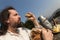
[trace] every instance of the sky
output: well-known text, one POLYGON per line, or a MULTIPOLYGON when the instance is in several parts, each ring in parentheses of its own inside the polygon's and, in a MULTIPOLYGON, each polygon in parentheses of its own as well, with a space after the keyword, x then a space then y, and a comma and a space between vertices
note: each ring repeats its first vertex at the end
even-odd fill
POLYGON ((0 11, 1 11, 8 6, 11 6, 15 8, 18 12, 21 17, 21 19, 24 23, 26 21, 25 14, 28 12, 32 12, 36 17, 37 18, 42 15, 45 17, 48 17, 52 15, 53 12, 54 14, 54 11, 60 8, 60 0, 0 0, 0 11))

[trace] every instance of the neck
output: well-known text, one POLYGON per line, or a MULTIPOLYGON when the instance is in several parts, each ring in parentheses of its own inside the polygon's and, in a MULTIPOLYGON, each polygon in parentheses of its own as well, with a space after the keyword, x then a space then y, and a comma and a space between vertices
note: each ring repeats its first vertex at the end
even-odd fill
POLYGON ((9 31, 13 33, 17 33, 18 35, 17 28, 15 27, 10 26, 8 27, 8 31, 9 31))

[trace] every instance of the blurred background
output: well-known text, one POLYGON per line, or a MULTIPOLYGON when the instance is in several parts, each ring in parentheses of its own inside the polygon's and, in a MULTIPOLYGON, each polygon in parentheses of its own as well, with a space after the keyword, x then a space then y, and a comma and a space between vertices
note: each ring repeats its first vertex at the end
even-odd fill
POLYGON ((27 12, 31 12, 34 13, 37 18, 41 15, 42 15, 48 18, 58 9, 60 8, 60 0, 0 0, 0 11, 2 11, 5 7, 10 6, 14 7, 18 12, 21 17, 21 19, 24 23, 26 20, 25 15, 27 12))

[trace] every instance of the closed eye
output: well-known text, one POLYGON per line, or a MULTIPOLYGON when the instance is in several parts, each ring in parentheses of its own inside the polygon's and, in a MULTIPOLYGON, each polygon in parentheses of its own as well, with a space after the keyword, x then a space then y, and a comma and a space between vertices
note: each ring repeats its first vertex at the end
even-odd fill
POLYGON ((17 13, 13 16, 17 16, 18 14, 17 13))

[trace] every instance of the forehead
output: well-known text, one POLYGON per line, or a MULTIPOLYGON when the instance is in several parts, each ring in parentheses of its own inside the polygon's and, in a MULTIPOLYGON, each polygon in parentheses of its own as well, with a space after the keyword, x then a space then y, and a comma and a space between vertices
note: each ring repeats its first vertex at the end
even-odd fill
POLYGON ((9 13, 12 14, 17 14, 17 11, 13 9, 11 9, 7 11, 11 12, 9 13))

